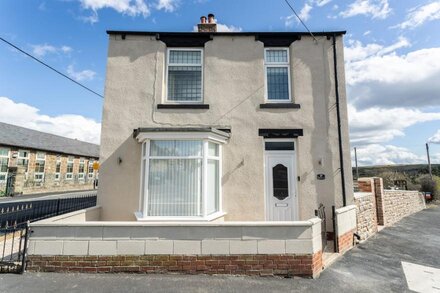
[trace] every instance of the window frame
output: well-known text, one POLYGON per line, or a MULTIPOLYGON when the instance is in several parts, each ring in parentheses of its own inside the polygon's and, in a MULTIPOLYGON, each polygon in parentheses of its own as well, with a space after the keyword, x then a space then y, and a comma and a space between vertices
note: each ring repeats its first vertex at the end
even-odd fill
POLYGON ((166 61, 165 68, 166 66, 165 75, 165 96, 163 100, 165 105, 166 104, 204 104, 204 48, 179 47, 175 47, 171 48, 167 48, 166 57, 166 61), (183 64, 174 64, 170 66, 201 66, 201 97, 200 101, 176 101, 168 99, 168 77, 169 79, 170 53, 172 51, 201 51, 201 61, 200 65, 181 63, 183 64))
POLYGON ((35 157, 35 162, 34 177, 34 181, 36 182, 40 182, 44 181, 45 177, 46 165, 47 154, 44 152, 36 152, 35 157), (36 171, 38 161, 44 161, 43 171, 36 171), (40 155, 43 154, 44 154, 44 160, 43 158, 39 158, 39 154, 40 155), (37 176, 41 176, 41 178, 37 178, 37 176))
POLYGON ((292 98, 291 85, 290 60, 290 51, 289 47, 266 47, 268 48, 264 48, 264 73, 265 91, 264 96, 265 94, 265 103, 290 103, 294 100, 292 98), (288 86, 288 95, 289 99, 270 99, 269 96, 269 92, 267 74, 267 68, 270 67, 274 67, 287 68, 288 86), (267 55, 267 51, 271 51, 275 50, 280 51, 278 50, 283 50, 287 52, 287 62, 272 62, 268 63, 266 60, 267 55))
POLYGON ((90 159, 88 160, 87 169, 87 178, 89 179, 93 179, 94 177, 94 172, 93 165, 95 161, 96 160, 90 159), (91 171, 90 173, 90 168, 92 168, 91 171))
POLYGON ((61 156, 59 155, 56 156, 55 167, 55 175, 54 179, 55 181, 59 181, 61 177, 61 156), (58 165, 59 163, 60 168, 59 172, 57 172, 58 165))
POLYGON ((79 159, 78 168, 78 180, 83 181, 85 180, 85 159, 84 157, 80 157, 79 159), (84 172, 80 172, 81 164, 83 169, 82 171, 84 172))
POLYGON ((66 169, 65 180, 73 180, 74 167, 74 163, 75 157, 73 156, 68 156, 67 159, 66 169), (69 163, 72 163, 72 172, 68 172, 69 163), (69 159, 72 159, 70 162, 69 159))
POLYGON ((6 164, 6 168, 7 168, 6 172, 2 172, 0 168, 0 175, 3 176, 4 176, 4 180, 2 179, 0 179, 0 182, 5 183, 7 182, 8 174, 9 165, 10 159, 11 149, 9 148, 1 147, 0 149, 6 150, 7 151, 7 155, 4 155, 0 154, 0 158, 5 158, 7 159, 6 164))
POLYGON ((142 140, 140 183, 139 212, 134 213, 138 221, 210 221, 223 216, 226 214, 223 210, 222 195, 222 186, 221 182, 222 174, 222 144, 224 141, 213 138, 202 137, 198 135, 190 137, 186 135, 179 136, 175 137, 161 137, 146 139, 142 140), (201 195, 203 202, 202 216, 147 216, 148 206, 149 166, 151 158, 155 159, 166 158, 170 158, 174 159, 178 158, 189 159, 202 159, 202 165, 201 180, 202 190, 201 195), (202 156, 182 156, 168 157, 158 156, 150 157, 150 144, 152 140, 198 140, 202 141, 202 156), (207 213, 207 204, 208 200, 207 191, 207 164, 209 159, 214 159, 219 161, 219 170, 218 203, 218 210, 210 214, 207 213), (208 145, 209 141, 218 145, 218 157, 209 156, 208 149, 208 145))

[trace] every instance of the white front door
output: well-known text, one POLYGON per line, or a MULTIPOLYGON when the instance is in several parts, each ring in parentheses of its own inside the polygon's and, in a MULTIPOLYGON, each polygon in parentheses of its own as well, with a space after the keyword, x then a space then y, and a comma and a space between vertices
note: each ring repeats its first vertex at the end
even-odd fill
POLYGON ((266 219, 270 221, 290 221, 297 220, 296 191, 295 157, 294 152, 266 152, 265 159, 265 171, 266 201, 266 219))

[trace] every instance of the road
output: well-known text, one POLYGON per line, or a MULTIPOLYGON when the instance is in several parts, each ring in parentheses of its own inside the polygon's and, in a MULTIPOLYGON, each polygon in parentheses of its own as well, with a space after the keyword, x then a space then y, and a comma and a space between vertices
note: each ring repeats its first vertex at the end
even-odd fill
POLYGON ((49 199, 65 198, 85 195, 96 194, 98 190, 88 190, 84 191, 75 191, 65 192, 43 193, 26 195, 11 197, 0 197, 0 204, 3 203, 19 202, 32 200, 49 199))
POLYGON ((299 278, 287 279, 268 277, 206 276, 168 275, 98 274, 25 273, 24 275, 0 275, 0 292, 109 292, 275 292, 410 292, 407 281, 415 292, 435 292, 440 293, 440 247, 440 207, 427 209, 404 219, 392 227, 385 228, 370 239, 347 253, 338 261, 322 273, 319 279, 303 279, 299 278))

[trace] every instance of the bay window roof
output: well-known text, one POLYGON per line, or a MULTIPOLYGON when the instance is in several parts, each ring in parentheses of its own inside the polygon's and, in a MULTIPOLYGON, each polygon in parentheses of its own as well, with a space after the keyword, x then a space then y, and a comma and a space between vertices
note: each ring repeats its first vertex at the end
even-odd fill
POLYGON ((184 127, 162 127, 157 128, 141 128, 135 129, 132 136, 140 142, 144 141, 146 139, 154 139, 181 138, 181 139, 190 138, 194 139, 197 138, 203 139, 203 138, 215 140, 220 142, 225 143, 230 136, 230 128, 201 127, 190 127, 192 128, 184 127))

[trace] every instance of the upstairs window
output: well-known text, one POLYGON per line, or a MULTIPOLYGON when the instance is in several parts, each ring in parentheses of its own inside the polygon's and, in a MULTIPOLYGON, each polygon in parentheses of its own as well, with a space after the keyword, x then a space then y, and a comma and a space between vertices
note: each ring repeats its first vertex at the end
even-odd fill
POLYGON ((78 175, 78 179, 83 180, 84 180, 85 176, 85 160, 84 158, 80 158, 79 161, 78 175))
POLYGON ((266 48, 265 51, 265 64, 266 86, 266 100, 269 102, 288 102, 291 100, 290 95, 290 85, 289 52, 289 48, 266 48))
POLYGON ((59 155, 57 155, 56 163, 55 176, 55 180, 60 180, 61 164, 61 156, 59 155))
POLYGON ((8 171, 9 155, 9 149, 4 148, 0 148, 0 182, 6 182, 7 178, 8 171))
POLYGON ((66 180, 70 180, 73 179, 73 169, 74 161, 74 157, 70 156, 67 159, 67 163, 66 176, 66 180))
POLYGON ((34 177, 35 181, 43 181, 44 179, 45 164, 46 158, 46 154, 43 152, 37 152, 36 155, 35 170, 34 177))
POLYGON ((202 79, 203 73, 203 53, 202 49, 168 49, 167 72, 167 101, 174 103, 187 103, 202 102, 203 78, 202 79))

